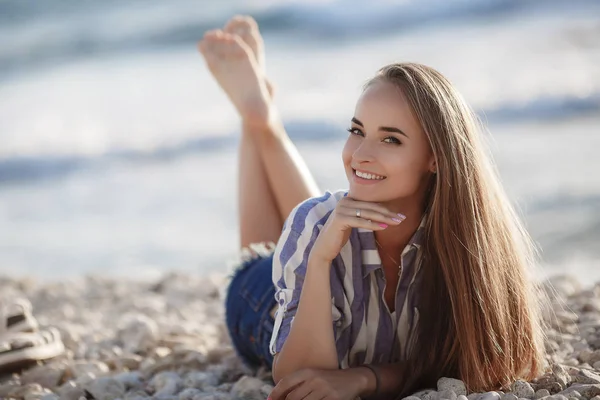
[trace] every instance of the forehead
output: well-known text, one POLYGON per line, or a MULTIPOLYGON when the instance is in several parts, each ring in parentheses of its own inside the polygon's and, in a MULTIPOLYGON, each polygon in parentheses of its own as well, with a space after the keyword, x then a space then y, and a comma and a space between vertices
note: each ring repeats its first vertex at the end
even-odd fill
POLYGON ((413 113, 408 101, 399 87, 391 83, 384 81, 375 81, 367 87, 358 99, 355 110, 355 115, 365 126, 372 125, 376 127, 381 126, 393 126, 408 131, 420 131, 420 125, 413 113))

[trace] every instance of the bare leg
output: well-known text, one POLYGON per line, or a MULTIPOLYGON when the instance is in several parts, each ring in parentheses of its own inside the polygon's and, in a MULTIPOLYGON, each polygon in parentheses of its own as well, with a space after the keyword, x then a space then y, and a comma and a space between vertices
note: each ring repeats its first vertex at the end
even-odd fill
POLYGON ((240 246, 245 247, 252 243, 267 241, 277 242, 282 230, 283 223, 263 165, 255 144, 245 131, 241 137, 238 155, 239 159, 238 170, 238 204, 240 223, 240 246))
POLYGON ((269 94, 269 120, 259 118, 253 119, 249 116, 242 116, 244 133, 248 134, 255 142, 260 155, 280 212, 282 221, 286 219, 294 207, 305 199, 319 195, 319 190, 312 175, 295 147, 286 132, 272 100, 273 96, 273 89, 266 77, 265 68, 264 43, 256 23, 251 17, 243 16, 235 16, 225 25, 225 31, 239 36, 251 49, 257 63, 259 75, 261 74, 267 86, 269 94))
POLYGON ((239 153, 239 201, 241 245, 267 240, 276 242, 281 232, 283 221, 297 204, 308 198, 318 194, 318 189, 304 162, 284 130, 272 100, 272 90, 264 75, 262 40, 255 22, 250 17, 234 17, 226 26, 224 31, 219 30, 208 32, 199 44, 199 50, 203 54, 211 72, 237 109, 242 119, 243 132, 239 153))

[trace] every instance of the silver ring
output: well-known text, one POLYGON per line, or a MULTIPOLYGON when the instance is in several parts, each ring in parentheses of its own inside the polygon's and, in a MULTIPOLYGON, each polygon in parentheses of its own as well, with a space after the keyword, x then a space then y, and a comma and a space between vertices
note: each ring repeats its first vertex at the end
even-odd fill
POLYGON ((361 216, 361 211, 360 209, 356 209, 356 217, 360 218, 361 216))

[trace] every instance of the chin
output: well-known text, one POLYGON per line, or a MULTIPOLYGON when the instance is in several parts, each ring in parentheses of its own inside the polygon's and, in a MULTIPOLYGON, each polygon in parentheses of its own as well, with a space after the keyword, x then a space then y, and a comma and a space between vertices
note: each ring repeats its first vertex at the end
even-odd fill
POLYGON ((370 191, 366 188, 356 188, 350 187, 348 192, 348 196, 356 200, 361 201, 376 202, 380 202, 382 197, 373 191, 370 191))

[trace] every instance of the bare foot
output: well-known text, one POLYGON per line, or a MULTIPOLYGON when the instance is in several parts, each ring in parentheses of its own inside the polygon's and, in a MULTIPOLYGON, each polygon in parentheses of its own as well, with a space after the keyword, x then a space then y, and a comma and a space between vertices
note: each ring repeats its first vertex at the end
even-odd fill
POLYGON ((263 74, 263 78, 272 99, 274 92, 274 87, 266 76, 266 70, 264 48, 264 42, 259 30, 257 22, 250 16, 236 15, 227 22, 223 30, 228 33, 239 36, 248 46, 251 50, 259 67, 263 74))
POLYGON ((223 30, 228 33, 240 36, 243 41, 248 45, 262 71, 266 70, 265 69, 264 43, 259 31, 258 25, 252 17, 248 16, 236 15, 227 22, 223 30))
POLYGON ((210 71, 236 108, 245 123, 250 124, 266 122, 270 120, 271 106, 271 98, 263 76, 263 72, 256 59, 251 48, 239 36, 218 30, 207 32, 198 44, 198 49, 203 56, 210 71))

